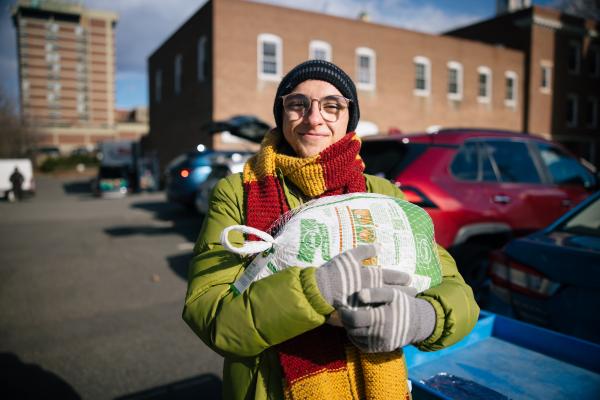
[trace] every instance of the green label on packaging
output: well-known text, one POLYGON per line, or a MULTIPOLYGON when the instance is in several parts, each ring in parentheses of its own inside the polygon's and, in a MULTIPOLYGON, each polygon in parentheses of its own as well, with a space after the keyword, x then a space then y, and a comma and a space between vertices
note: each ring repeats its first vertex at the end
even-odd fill
POLYGON ((323 260, 330 260, 329 245, 329 237, 327 227, 328 226, 313 219, 301 219, 299 242, 300 243, 298 255, 298 260, 310 263, 314 260, 317 249, 319 249, 323 260))

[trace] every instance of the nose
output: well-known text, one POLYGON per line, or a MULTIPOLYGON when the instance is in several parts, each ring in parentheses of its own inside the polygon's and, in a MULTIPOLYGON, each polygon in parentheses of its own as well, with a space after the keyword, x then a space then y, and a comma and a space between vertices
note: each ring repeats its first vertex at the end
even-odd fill
POLYGON ((318 125, 323 123, 323 119, 320 112, 320 104, 318 99, 313 99, 312 98, 310 107, 305 114, 305 118, 306 118, 310 125, 318 125))

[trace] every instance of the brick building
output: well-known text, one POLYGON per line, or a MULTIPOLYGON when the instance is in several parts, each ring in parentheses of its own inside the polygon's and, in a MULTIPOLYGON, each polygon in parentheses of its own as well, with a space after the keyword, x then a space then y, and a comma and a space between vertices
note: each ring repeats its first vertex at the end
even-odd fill
POLYGON ((37 146, 56 145, 63 151, 84 146, 91 147, 99 141, 124 136, 137 139, 147 131, 147 121, 136 121, 136 127, 131 126, 132 121, 125 125, 115 116, 115 39, 114 30, 118 15, 112 12, 85 9, 79 1, 62 1, 18 0, 13 9, 13 21, 17 32, 21 114, 23 118, 33 129, 37 146))
POLYGON ((161 166, 181 152, 194 148, 200 143, 213 148, 243 148, 243 143, 233 143, 227 135, 211 137, 200 128, 206 122, 242 114, 251 114, 273 124, 272 107, 276 88, 283 74, 297 64, 309 58, 323 58, 333 61, 349 73, 357 85, 361 109, 361 125, 358 132, 422 131, 432 126, 488 127, 521 131, 532 109, 524 104, 527 98, 526 79, 527 53, 520 48, 511 48, 448 35, 431 35, 372 23, 359 19, 355 20, 239 0, 213 0, 206 3, 150 56, 148 61, 150 121, 149 143, 159 151, 161 166))
POLYGON ((524 55, 523 76, 522 130, 540 135, 561 142, 581 156, 596 164, 600 164, 600 148, 599 109, 598 103, 600 99, 600 42, 598 38, 599 21, 589 20, 563 14, 555 10, 535 6, 511 13, 504 14, 492 19, 446 33, 450 36, 476 40, 521 51, 524 55))

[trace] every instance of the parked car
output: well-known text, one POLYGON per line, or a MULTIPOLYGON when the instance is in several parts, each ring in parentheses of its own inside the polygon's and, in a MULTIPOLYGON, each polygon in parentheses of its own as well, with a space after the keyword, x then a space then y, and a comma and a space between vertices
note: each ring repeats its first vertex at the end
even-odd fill
POLYGON ((194 208, 198 194, 198 190, 201 185, 207 178, 211 172, 212 166, 216 159, 225 159, 233 161, 239 158, 243 158, 250 153, 234 152, 229 152, 205 150, 201 152, 196 151, 183 154, 179 156, 169 163, 165 171, 165 179, 166 185, 165 189, 168 201, 181 204, 187 207, 194 208))
POLYGON ((489 272, 491 279, 490 301, 487 307, 494 311, 585 339, 600 343, 600 315, 597 311, 600 307, 600 190, 546 228, 525 237, 512 240, 501 251, 493 252, 489 272))
POLYGON ((126 166, 111 166, 103 165, 99 167, 97 176, 92 181, 92 191, 94 195, 102 197, 112 198, 125 197, 130 190, 130 169, 126 166))
POLYGON ((196 210, 201 214, 205 214, 208 210, 208 202, 213 188, 220 179, 232 174, 242 172, 245 163, 250 156, 250 153, 236 157, 226 158, 215 158, 211 167, 211 172, 203 183, 198 187, 198 194, 195 201, 196 210))
POLYGON ((533 135, 480 129, 442 129, 432 133, 404 134, 364 138, 361 155, 366 165, 366 172, 386 177, 400 186, 408 200, 425 208, 434 221, 436 240, 453 254, 465 279, 477 290, 484 282, 491 248, 499 248, 512 237, 530 233, 545 226, 588 196, 597 186, 596 177, 564 148, 557 144, 533 135))
MULTIPOLYGON (((218 159, 230 159, 226 162, 236 163, 238 157, 246 158, 252 153, 243 151, 222 151, 204 150, 204 146, 198 146, 203 150, 190 152, 181 155, 170 162, 165 170, 165 182, 168 201, 182 204, 191 208, 195 207, 199 187, 208 177, 212 169, 212 164, 218 159)), ((253 143, 260 143, 265 134, 270 128, 268 124, 252 115, 238 115, 225 120, 211 121, 203 125, 201 129, 206 136, 221 132, 228 132, 232 135, 253 143)))
POLYGON ((43 146, 31 149, 30 153, 30 157, 33 161, 35 166, 37 167, 41 166, 46 159, 53 158, 57 158, 61 156, 60 149, 56 146, 43 146))

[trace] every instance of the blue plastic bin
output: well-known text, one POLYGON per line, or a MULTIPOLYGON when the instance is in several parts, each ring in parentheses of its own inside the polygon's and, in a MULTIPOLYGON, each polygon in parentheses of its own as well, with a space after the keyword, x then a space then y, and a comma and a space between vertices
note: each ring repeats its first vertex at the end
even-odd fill
POLYGON ((500 316, 482 311, 479 320, 471 334, 455 345, 437 352, 422 352, 409 345, 405 350, 414 399, 559 399, 600 399, 600 345, 500 316))

